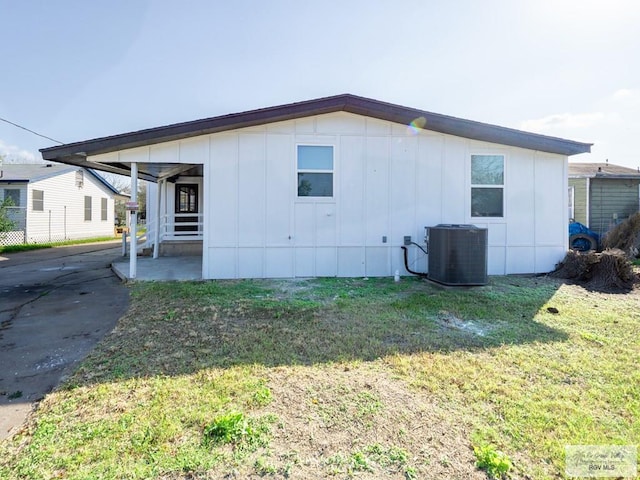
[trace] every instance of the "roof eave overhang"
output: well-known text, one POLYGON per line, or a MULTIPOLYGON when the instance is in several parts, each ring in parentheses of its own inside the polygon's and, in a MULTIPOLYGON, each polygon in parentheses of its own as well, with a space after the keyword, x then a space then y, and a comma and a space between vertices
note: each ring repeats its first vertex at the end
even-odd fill
POLYGON ((43 159, 124 174, 129 169, 125 165, 109 169, 107 164, 92 164, 87 157, 197 136, 250 127, 340 111, 356 114, 407 125, 419 119, 419 124, 422 129, 476 140, 563 155, 572 155, 590 152, 591 144, 535 134, 405 107, 351 95, 339 95, 325 98, 187 122, 41 149, 43 159))

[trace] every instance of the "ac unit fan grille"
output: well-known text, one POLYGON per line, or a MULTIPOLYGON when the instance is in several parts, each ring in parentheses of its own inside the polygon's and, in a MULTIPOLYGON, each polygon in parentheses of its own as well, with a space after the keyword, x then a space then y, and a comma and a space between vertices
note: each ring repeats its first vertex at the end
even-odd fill
POLYGON ((429 240, 428 275, 429 279, 448 285, 484 285, 488 283, 487 268, 487 230, 470 225, 440 225, 429 228, 429 240))

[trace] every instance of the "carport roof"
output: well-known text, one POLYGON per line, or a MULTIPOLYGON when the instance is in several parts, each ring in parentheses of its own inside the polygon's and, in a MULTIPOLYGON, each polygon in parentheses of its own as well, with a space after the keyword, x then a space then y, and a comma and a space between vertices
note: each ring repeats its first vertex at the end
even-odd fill
MULTIPOLYGON (((551 137, 430 112, 348 94, 334 96, 180 123, 40 149, 43 159, 126 174, 130 167, 124 164, 100 165, 87 161, 86 157, 127 149, 225 131, 311 116, 342 111, 406 125, 410 124, 426 130, 482 141, 564 155, 571 155, 589 152, 592 144, 551 137)), ((147 176, 153 178, 153 173, 149 172, 147 176)))

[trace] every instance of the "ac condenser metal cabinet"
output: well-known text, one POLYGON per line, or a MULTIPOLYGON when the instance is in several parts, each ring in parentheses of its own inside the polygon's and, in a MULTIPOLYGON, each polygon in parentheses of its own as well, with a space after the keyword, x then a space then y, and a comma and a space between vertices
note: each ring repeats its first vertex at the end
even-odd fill
POLYGON ((488 284, 487 268, 488 246, 488 232, 486 228, 479 228, 473 225, 440 224, 433 227, 428 227, 428 279, 447 285, 457 285, 461 286, 484 285, 488 284))

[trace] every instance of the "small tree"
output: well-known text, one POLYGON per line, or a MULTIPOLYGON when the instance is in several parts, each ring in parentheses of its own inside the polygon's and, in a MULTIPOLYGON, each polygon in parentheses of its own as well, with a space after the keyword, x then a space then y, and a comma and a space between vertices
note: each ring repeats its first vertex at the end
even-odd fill
POLYGON ((138 184, 137 201, 139 205, 139 219, 143 219, 146 220, 146 208, 147 186, 147 181, 139 181, 138 184))
POLYGON ((11 230, 15 229, 16 223, 9 218, 9 212, 8 208, 13 206, 13 202, 11 198, 5 198, 0 204, 0 235, 6 232, 13 231, 11 230))

